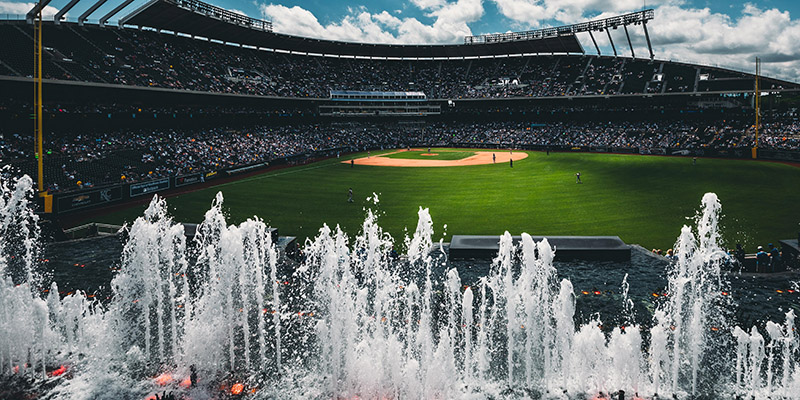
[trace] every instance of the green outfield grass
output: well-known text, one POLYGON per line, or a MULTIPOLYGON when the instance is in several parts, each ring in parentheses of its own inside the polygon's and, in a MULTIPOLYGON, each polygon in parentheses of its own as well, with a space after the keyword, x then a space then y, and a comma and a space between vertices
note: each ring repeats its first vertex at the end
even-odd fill
MULTIPOLYGON (((536 235, 617 235, 629 243, 637 243, 649 248, 670 248, 678 237, 682 225, 691 223, 704 192, 716 192, 723 205, 722 231, 728 247, 742 241, 750 251, 757 245, 797 236, 800 219, 800 168, 777 163, 743 160, 701 159, 693 166, 691 158, 629 155, 531 152, 529 157, 509 167, 506 163, 464 167, 402 168, 350 165, 335 159, 267 173, 168 199, 172 214, 178 222, 200 222, 218 190, 223 192, 230 223, 237 223, 257 214, 284 235, 314 236, 323 223, 339 224, 352 236, 359 231, 367 206, 380 211, 380 224, 400 241, 406 227, 413 233, 419 207, 430 207, 438 240, 447 224, 446 234, 500 234, 507 230, 515 234, 526 232, 536 235), (376 207, 365 200, 374 192, 379 194, 380 202, 376 207), (353 187, 356 203, 347 203, 348 187, 353 187), (575 174, 580 171, 584 184, 575 184, 575 174)), ((143 206, 92 219, 99 222, 120 223, 133 220, 143 212, 143 206)))
POLYGON ((422 154, 428 154, 427 151, 403 151, 396 153, 388 154, 381 156, 383 157, 401 159, 416 159, 439 160, 460 160, 475 155, 475 152, 460 151, 452 150, 449 151, 441 149, 431 152, 437 155, 432 156, 422 154))

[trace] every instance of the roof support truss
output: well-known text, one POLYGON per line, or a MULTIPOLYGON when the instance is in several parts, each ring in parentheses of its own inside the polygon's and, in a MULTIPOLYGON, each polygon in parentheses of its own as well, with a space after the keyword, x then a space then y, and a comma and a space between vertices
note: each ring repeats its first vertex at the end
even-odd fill
POLYGON ((137 9, 131 12, 127 15, 119 19, 118 23, 120 27, 128 23, 128 21, 154 5, 160 1, 158 0, 151 0, 146 3, 137 9))
POLYGON ((135 0, 126 0, 120 4, 112 10, 107 14, 102 17, 99 21, 99 25, 101 26, 105 26, 106 22, 113 16, 118 13, 123 9, 133 2, 135 0))
POLYGON ((650 55, 650 59, 653 60, 654 58, 654 54, 651 43, 649 35, 647 28, 647 24, 645 20, 642 23, 647 43, 650 55))
POLYGON ((75 6, 80 0, 71 0, 69 3, 60 10, 56 14, 54 18, 54 23, 58 25, 65 14, 75 6))
POLYGON ((612 38, 609 29, 606 29, 606 32, 609 40, 612 47, 613 53, 614 53, 614 57, 617 57, 618 55, 612 38))
POLYGON ((594 36, 593 35, 592 31, 589 31, 589 34, 596 49, 598 55, 601 55, 601 52, 597 43, 594 36))
POLYGON ((628 26, 624 25, 623 26, 626 36, 631 52, 632 58, 635 58, 634 48, 633 48, 632 44, 627 27, 628 26))
POLYGON ((38 13, 44 9, 51 0, 41 0, 34 4, 33 10, 32 8, 26 15, 26 19, 29 24, 32 24, 38 13))
POLYGON ((82 14, 81 14, 78 19, 78 23, 81 27, 82 26, 88 17, 90 15, 106 2, 108 1, 106 0, 99 0, 82 14))

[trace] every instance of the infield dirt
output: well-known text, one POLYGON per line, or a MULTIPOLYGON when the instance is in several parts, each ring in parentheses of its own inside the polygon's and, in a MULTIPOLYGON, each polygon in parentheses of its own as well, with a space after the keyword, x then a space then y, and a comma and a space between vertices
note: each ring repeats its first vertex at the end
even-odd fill
MULTIPOLYGON (((450 167, 459 166, 482 165, 496 163, 508 163, 510 158, 516 161, 524 159, 528 157, 528 153, 524 152, 490 151, 478 151, 475 155, 458 160, 442 160, 392 158, 379 156, 363 157, 354 159, 354 163, 358 165, 384 166, 391 167, 450 167), (493 153, 497 159, 493 160, 493 153)), ((400 150, 389 154, 399 153, 408 150, 400 150)), ((342 163, 350 163, 349 160, 342 163)), ((412 149, 412 151, 420 151, 418 150, 412 149)))

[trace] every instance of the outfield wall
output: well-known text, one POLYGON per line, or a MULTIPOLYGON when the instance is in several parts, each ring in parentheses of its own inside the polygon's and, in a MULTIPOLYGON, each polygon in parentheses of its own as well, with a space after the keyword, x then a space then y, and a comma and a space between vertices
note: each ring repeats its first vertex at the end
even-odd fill
POLYGON ((154 193, 173 191, 189 190, 202 184, 240 175, 262 171, 271 168, 301 165, 327 157, 335 156, 351 150, 342 148, 334 148, 287 157, 241 166, 232 167, 208 172, 173 176, 145 181, 89 188, 81 190, 53 194, 53 213, 57 215, 65 215, 89 211, 95 209, 151 198, 154 193))

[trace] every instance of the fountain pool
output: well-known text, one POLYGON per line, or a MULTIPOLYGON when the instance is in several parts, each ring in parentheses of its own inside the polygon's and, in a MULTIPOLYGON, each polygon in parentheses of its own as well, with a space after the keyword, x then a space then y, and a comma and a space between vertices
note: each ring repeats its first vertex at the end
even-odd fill
POLYGON ((499 252, 493 260, 447 260, 447 245, 433 242, 434 224, 428 211, 421 207, 415 231, 400 245, 384 232, 374 211, 368 209, 360 232, 349 235, 335 227, 322 226, 317 236, 305 242, 301 261, 281 256, 262 221, 255 218, 238 225, 226 224, 219 193, 193 241, 186 241, 181 226, 169 218, 164 199, 154 198, 145 214, 128 227, 124 240, 114 237, 42 246, 29 203, 33 183, 26 177, 2 184, 0 227, 0 395, 52 399, 147 399, 164 392, 186 399, 239 398, 397 398, 504 398, 589 399, 621 395, 625 398, 800 398, 796 314, 799 301, 792 276, 752 276, 726 272, 727 258, 719 242, 720 201, 712 192, 703 197, 694 225, 683 227, 676 242, 677 259, 671 262, 637 250, 630 262, 553 262, 554 248, 523 233, 520 246, 513 246, 510 234, 502 235, 499 252), (403 248, 406 254, 393 256, 394 247, 403 248))

